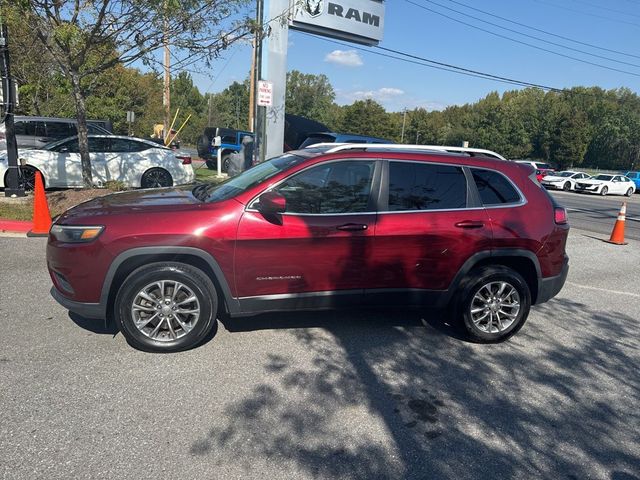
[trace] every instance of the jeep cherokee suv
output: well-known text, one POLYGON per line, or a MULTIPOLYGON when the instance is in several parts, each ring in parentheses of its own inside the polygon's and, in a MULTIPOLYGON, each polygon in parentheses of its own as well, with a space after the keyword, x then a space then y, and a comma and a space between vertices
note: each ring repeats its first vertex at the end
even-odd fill
POLYGON ((514 334, 525 322, 531 305, 547 301, 561 290, 569 268, 565 248, 569 228, 565 213, 536 181, 532 168, 507 161, 432 151, 415 147, 367 144, 312 148, 288 153, 258 165, 219 185, 203 184, 188 187, 122 192, 90 200, 67 211, 51 227, 47 249, 47 263, 53 283, 52 295, 67 309, 89 318, 112 318, 132 346, 149 351, 178 351, 197 345, 211 331, 218 315, 243 316, 269 311, 330 309, 344 306, 379 305, 451 307, 473 340, 494 342, 514 334))

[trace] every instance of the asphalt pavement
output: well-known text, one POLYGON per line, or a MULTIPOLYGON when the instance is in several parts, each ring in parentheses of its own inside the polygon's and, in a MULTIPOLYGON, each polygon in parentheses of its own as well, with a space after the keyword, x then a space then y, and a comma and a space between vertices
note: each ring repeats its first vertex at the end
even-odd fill
POLYGON ((214 337, 197 349, 173 355, 146 354, 133 349, 111 327, 70 315, 50 298, 43 239, 0 238, 0 413, 0 478, 11 479, 375 479, 545 478, 631 480, 640 478, 640 294, 637 287, 640 262, 639 241, 620 248, 600 241, 594 235, 573 229, 568 244, 572 266, 566 286, 557 298, 533 309, 525 328, 510 341, 492 346, 465 342, 458 330, 444 323, 441 314, 392 310, 264 315, 220 324, 214 337))
POLYGON ((627 207, 625 233, 626 238, 640 240, 640 193, 629 197, 614 195, 602 197, 597 195, 558 191, 549 191, 559 203, 567 208, 569 216, 569 222, 572 227, 587 230, 604 236, 608 238, 615 223, 622 204, 626 201, 627 207))

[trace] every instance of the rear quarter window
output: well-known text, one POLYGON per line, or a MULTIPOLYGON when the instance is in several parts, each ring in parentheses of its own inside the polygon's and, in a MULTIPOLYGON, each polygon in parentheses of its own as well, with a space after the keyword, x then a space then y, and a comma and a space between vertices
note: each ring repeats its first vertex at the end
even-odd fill
POLYGON ((499 173, 494 171, 481 169, 472 169, 472 174, 482 202, 486 206, 504 205, 517 203, 521 201, 520 195, 511 183, 506 177, 499 173))

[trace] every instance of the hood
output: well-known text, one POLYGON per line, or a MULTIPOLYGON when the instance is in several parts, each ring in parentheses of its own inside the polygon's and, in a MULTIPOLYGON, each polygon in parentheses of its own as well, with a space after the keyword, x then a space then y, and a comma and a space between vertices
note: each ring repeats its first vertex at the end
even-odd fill
POLYGON ((545 181, 557 182, 561 181, 570 180, 570 178, 568 177, 562 177, 551 175, 544 175, 544 173, 543 172, 544 177, 543 177, 545 181))
POLYGON ((163 211, 174 211, 189 208, 203 203, 192 194, 193 184, 188 186, 128 191, 115 193, 95 198, 71 208, 61 215, 60 221, 71 220, 75 218, 93 216, 140 213, 142 214, 163 211))

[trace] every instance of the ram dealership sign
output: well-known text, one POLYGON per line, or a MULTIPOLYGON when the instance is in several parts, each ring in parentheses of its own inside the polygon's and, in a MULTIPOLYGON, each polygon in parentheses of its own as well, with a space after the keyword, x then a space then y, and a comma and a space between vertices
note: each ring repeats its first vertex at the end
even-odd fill
POLYGON ((383 1, 379 0, 291 0, 293 4, 294 14, 290 23, 291 28, 311 33, 368 45, 376 45, 381 41, 383 32, 385 7, 383 1))

